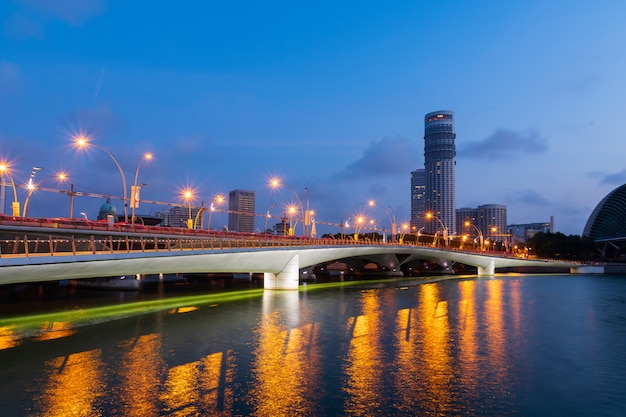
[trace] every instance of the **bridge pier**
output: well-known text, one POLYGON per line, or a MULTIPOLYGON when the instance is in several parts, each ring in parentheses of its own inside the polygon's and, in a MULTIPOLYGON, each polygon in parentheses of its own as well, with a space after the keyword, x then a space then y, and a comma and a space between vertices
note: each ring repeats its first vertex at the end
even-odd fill
POLYGON ((490 260, 488 264, 484 267, 478 266, 477 267, 478 272, 477 273, 478 276, 493 276, 495 273, 495 264, 493 260, 490 260))
POLYGON ((264 273, 264 289, 277 290, 298 290, 299 284, 299 255, 295 255, 290 260, 278 274, 267 272, 264 273))

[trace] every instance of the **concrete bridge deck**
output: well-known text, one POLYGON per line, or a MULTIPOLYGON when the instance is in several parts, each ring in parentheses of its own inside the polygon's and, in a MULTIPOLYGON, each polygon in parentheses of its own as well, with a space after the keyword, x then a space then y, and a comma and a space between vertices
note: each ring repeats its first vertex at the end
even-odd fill
POLYGON ((460 263, 476 267, 480 276, 493 275, 498 268, 515 267, 568 268, 572 271, 601 272, 597 267, 576 263, 521 258, 477 251, 447 250, 422 245, 327 239, 322 239, 201 231, 155 227, 109 226, 105 224, 74 224, 70 227, 60 222, 14 223, 0 221, 0 284, 49 281, 65 279, 142 274, 197 273, 263 273, 265 289, 293 289, 298 287, 299 271, 325 262, 353 258, 360 258, 394 267, 419 259, 442 263, 460 263))

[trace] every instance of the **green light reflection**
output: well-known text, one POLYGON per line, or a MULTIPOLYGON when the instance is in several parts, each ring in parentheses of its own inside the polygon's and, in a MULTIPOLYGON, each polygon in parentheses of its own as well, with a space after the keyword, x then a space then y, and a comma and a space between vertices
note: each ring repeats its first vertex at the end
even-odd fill
POLYGON ((40 329, 45 323, 60 322, 70 323, 74 326, 93 324, 105 321, 114 320, 123 318, 193 305, 196 306, 209 304, 216 304, 263 296, 263 289, 254 289, 220 293, 175 297, 157 300, 133 302, 123 304, 40 314, 5 318, 0 319, 0 328, 7 327, 14 331, 24 331, 40 329))

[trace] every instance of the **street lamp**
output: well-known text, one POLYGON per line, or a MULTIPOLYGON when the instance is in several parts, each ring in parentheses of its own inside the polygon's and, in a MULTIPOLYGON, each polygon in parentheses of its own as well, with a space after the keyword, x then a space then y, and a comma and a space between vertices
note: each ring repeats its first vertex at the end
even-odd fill
POLYGON ((220 194, 219 194, 214 197, 213 202, 211 202, 209 214, 208 225, 207 230, 211 230, 211 226, 212 212, 216 210, 214 206, 214 204, 221 205, 225 200, 224 196, 220 194))
POLYGON ((482 251, 483 247, 483 242, 484 240, 482 232, 478 227, 469 221, 465 221, 464 223, 465 227, 469 227, 471 226, 477 231, 479 239, 480 244, 480 248, 482 251))
POLYGON ((407 233, 409 233, 410 229, 410 225, 407 223, 403 223, 400 228, 399 241, 400 245, 404 243, 404 238, 407 233))
POLYGON ((32 175, 27 186, 28 191, 24 202, 23 213, 23 217, 26 217, 28 212, 28 206, 30 198, 33 193, 38 187, 38 185, 49 179, 55 179, 60 182, 65 182, 68 178, 66 172, 59 172, 54 176, 45 178, 38 183, 33 182, 34 175, 32 175))
POLYGON ((127 186, 125 176, 123 171, 120 165, 111 152, 105 148, 101 146, 91 142, 89 140, 85 135, 81 135, 75 138, 75 144, 80 148, 85 148, 89 146, 93 146, 102 150, 109 155, 116 165, 120 173, 122 179, 123 187, 124 216, 124 220, 127 224, 128 220, 127 193, 127 186))
POLYGON ((434 218, 435 219, 439 222, 443 229, 443 236, 446 247, 448 246, 448 230, 447 228, 440 219, 431 212, 427 212, 426 215, 426 219, 430 220, 434 218))
POLYGON ((265 226, 264 233, 267 234, 268 226, 268 220, 270 216, 270 210, 278 204, 273 203, 273 204, 270 205, 267 211, 266 216, 265 226))
POLYGON ((4 177, 5 173, 9 178, 13 189, 14 198, 12 206, 13 217, 19 217, 19 202, 17 196, 17 191, 14 180, 10 172, 10 167, 5 163, 0 163, 0 172, 4 177))
MULTIPOLYGON (((304 207, 301 200, 299 196, 294 189, 283 183, 280 178, 274 177, 270 179, 269 186, 273 189, 279 189, 284 187, 291 191, 296 198, 299 204, 300 209, 300 213, 305 214, 304 207)), ((306 235, 305 226, 306 220, 306 214, 305 217, 302 228, 303 228, 303 235, 306 235)), ((306 189, 306 190, 308 194, 308 189, 306 189)))
POLYGON ((365 217, 360 215, 355 218, 355 225, 354 240, 357 241, 358 241, 358 236, 360 232, 360 230, 362 226, 365 221, 365 217))
POLYGON ((188 205, 188 215, 187 226, 189 229, 193 228, 193 223, 191 205, 191 201, 193 197, 193 191, 190 189, 186 189, 184 190, 183 191, 183 198, 187 201, 188 205))
POLYGON ((288 207, 289 219, 289 226, 288 235, 293 237, 294 233, 293 218, 296 213, 297 213, 297 208, 292 205, 288 207))
MULTIPOLYGON (((395 240, 395 236, 397 233, 397 227, 396 222, 395 215, 391 206, 388 206, 392 213, 391 215, 388 210, 384 207, 380 206, 384 211, 388 218, 390 222, 391 227, 392 239, 392 244, 395 240)), ((377 206, 375 200, 370 200, 367 204, 371 207, 375 207, 377 206)), ((383 241, 385 241, 387 237, 383 235, 383 241)))
POLYGON ((131 188, 131 200, 130 202, 132 211, 131 214, 131 224, 134 224, 135 220, 135 209, 139 207, 140 195, 140 190, 142 185, 137 186, 139 170, 142 160, 150 160, 154 157, 152 153, 145 153, 140 159, 137 165, 133 186, 131 188))

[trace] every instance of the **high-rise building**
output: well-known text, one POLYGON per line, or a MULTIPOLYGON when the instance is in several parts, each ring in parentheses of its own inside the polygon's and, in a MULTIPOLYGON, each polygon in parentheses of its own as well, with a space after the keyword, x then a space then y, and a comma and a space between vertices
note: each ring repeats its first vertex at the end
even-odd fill
POLYGON ((255 208, 255 191, 239 190, 234 190, 229 192, 229 205, 228 226, 229 230, 234 231, 252 233, 254 232, 255 208))
POLYGON ((425 190, 426 210, 431 213, 434 218, 426 223, 426 231, 431 234, 440 231, 452 235, 456 234, 455 215, 455 143, 454 112, 443 110, 426 114, 425 119, 425 145, 424 149, 426 186, 425 190))
POLYGON ((507 225, 507 208, 505 205, 493 204, 487 204, 485 205, 478 206, 478 227, 482 232, 486 239, 503 242, 507 240, 506 238, 508 234, 507 225))
POLYGON ((426 202, 425 198, 426 182, 425 169, 417 169, 411 172, 411 214, 410 223, 411 231, 416 233, 426 226, 426 202))
MULTIPOLYGON (((198 208, 190 207, 177 206, 171 208, 166 220, 165 217, 163 224, 173 227, 180 227, 187 228, 191 222, 192 228, 202 229, 203 227, 202 217, 198 213, 198 208)), ((161 215, 157 216, 161 218, 161 215)))
POLYGON ((458 233, 466 233, 470 235, 474 234, 477 228, 485 239, 504 242, 509 237, 510 231, 507 225, 507 209, 506 205, 492 204, 487 204, 472 208, 461 208, 456 210, 456 225, 458 233))

